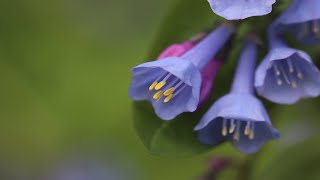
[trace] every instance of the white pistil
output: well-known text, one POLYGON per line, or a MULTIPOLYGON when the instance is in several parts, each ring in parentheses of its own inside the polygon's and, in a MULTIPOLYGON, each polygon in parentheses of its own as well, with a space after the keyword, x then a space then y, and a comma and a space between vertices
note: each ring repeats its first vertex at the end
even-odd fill
POLYGON ((293 81, 291 83, 292 88, 296 89, 298 87, 297 82, 293 81))
POLYGON ((227 129, 227 119, 223 119, 223 123, 222 127, 223 125, 222 130, 222 134, 223 136, 227 136, 227 132, 228 134, 227 129))
POLYGON ((278 78, 277 79, 277 85, 280 86, 282 85, 282 80, 278 78))
POLYGON ((281 75, 281 73, 276 63, 275 63, 273 67, 274 70, 276 75, 279 76, 281 75))
POLYGON ((254 136, 255 127, 255 123, 253 123, 255 122, 251 123, 251 130, 249 135, 249 139, 252 140, 253 140, 255 135, 254 136))
POLYGON ((240 139, 240 134, 241 122, 239 121, 237 121, 236 130, 233 137, 235 139, 233 140, 239 141, 240 139))
POLYGON ((289 68, 289 72, 292 73, 294 72, 294 67, 291 60, 289 59, 288 58, 287 63, 289 68))
POLYGON ((304 77, 302 72, 299 67, 295 62, 294 65, 297 73, 297 77, 302 80, 304 77))
POLYGON ((229 132, 231 135, 234 131, 236 126, 234 120, 235 119, 231 119, 230 128, 229 127, 229 132))
POLYGON ((283 76, 287 84, 290 84, 291 83, 289 78, 285 70, 281 64, 280 65, 280 69, 281 73, 283 76))
MULTIPOLYGON (((158 83, 157 84, 154 88, 155 90, 159 90, 166 85, 167 82, 166 81, 170 78, 171 74, 169 73, 163 78, 165 79, 163 79, 158 83)), ((154 82, 159 82, 157 80, 154 82)))
MULTIPOLYGON (((177 95, 183 91, 187 86, 185 83, 184 85, 175 92, 173 97, 177 96, 177 95)), ((180 86, 180 85, 179 84, 179 86, 180 86)), ((177 88, 178 88, 178 87, 177 86, 177 88)), ((175 87, 175 89, 176 89, 176 88, 175 87)))
POLYGON ((247 137, 250 133, 251 129, 250 128, 250 123, 251 125, 250 121, 248 121, 245 128, 244 133, 247 137))

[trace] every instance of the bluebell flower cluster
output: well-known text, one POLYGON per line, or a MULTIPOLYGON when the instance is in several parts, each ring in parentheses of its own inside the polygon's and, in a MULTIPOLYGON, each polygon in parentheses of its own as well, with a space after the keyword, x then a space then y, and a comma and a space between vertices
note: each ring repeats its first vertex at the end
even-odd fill
MULTIPOLYGON (((258 45, 256 36, 249 35, 243 45, 230 92, 215 101, 194 128, 201 143, 206 145, 215 146, 223 142, 230 141, 234 147, 243 153, 256 153, 267 141, 278 139, 281 134, 273 127, 269 116, 263 104, 256 95, 260 96, 273 103, 280 104, 293 104, 305 98, 314 98, 320 96, 320 72, 309 55, 304 51, 290 47, 284 38, 287 33, 293 35, 298 42, 307 45, 320 45, 320 0, 293 0, 289 7, 269 26, 266 34, 270 50, 257 66, 258 45)), ((217 60, 216 55, 226 43, 238 28, 233 22, 221 25, 205 36, 195 41, 187 41, 183 43, 171 46, 164 51, 157 60, 139 65, 132 69, 133 76, 129 92, 131 98, 138 101, 145 100, 150 101, 157 115, 164 120, 172 120, 181 113, 188 112, 193 112, 202 107, 212 92, 213 83, 224 59, 217 60)), ((270 13, 275 0, 209 0, 213 12, 229 20, 244 19, 253 16, 261 16, 270 13)))
POLYGON ((257 55, 257 46, 249 40, 245 45, 238 64, 237 71, 234 78, 231 91, 226 95, 217 100, 202 118, 199 123, 194 129, 199 132, 199 139, 202 143, 210 145, 216 145, 223 141, 228 140, 240 151, 244 153, 251 153, 256 152, 268 139, 275 139, 279 137, 278 131, 273 128, 269 117, 262 103, 254 95, 253 77, 257 55))

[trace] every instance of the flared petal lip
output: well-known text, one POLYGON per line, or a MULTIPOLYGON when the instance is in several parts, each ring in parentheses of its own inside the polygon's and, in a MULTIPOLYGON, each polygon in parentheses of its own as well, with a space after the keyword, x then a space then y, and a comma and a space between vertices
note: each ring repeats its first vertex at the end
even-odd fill
POLYGON ((203 117, 198 124, 194 129, 196 131, 200 130, 204 128, 210 123, 221 118, 230 119, 235 119, 243 121, 260 122, 264 122, 270 125, 271 123, 269 118, 261 102, 253 96, 248 94, 231 94, 233 93, 225 95, 221 98, 214 104, 213 105, 203 117), (254 104, 254 108, 256 108, 256 111, 242 112, 241 113, 237 107, 237 106, 241 106, 240 105, 236 103, 243 103, 242 101, 243 99, 247 99, 247 101, 251 101, 252 104, 254 104), (230 106, 230 102, 234 102, 234 107, 230 106), (229 106, 229 107, 225 108, 219 106, 229 106), (236 99, 240 97, 242 99, 236 99), (223 103, 226 102, 228 103, 223 103))
POLYGON ((253 140, 244 140, 244 143, 243 141, 244 135, 241 134, 240 141, 236 140, 233 139, 233 135, 231 134, 226 135, 228 136, 222 136, 221 131, 223 118, 219 117, 217 117, 206 126, 198 131, 197 131, 200 142, 211 146, 216 146, 220 142, 224 142, 228 140, 234 147, 242 153, 247 154, 254 153, 258 151, 267 141, 272 140, 278 139, 280 136, 280 134, 278 130, 272 127, 272 124, 270 124, 266 122, 260 122, 262 121, 256 122, 260 124, 255 124, 256 130, 256 134, 260 134, 253 140), (252 144, 247 144, 247 143, 251 143, 252 144))
POLYGON ((182 59, 178 57, 169 57, 159 60, 145 63, 137 66, 131 69, 131 72, 134 74, 139 71, 140 68, 160 68, 170 73, 178 78, 188 85, 193 87, 194 82, 191 82, 191 77, 187 78, 186 77, 187 73, 191 72, 200 77, 201 77, 200 71, 190 62, 186 60, 182 59))
POLYGON ((231 140, 231 144, 239 151, 244 154, 250 154, 258 152, 261 147, 270 140, 274 140, 279 139, 281 135, 279 131, 270 126, 266 127, 268 128, 271 134, 263 139, 259 142, 258 141, 258 145, 249 147, 250 148, 242 146, 240 142, 239 144, 239 141, 233 140, 231 140))
POLYGON ((303 61, 307 63, 310 67, 312 70, 313 63, 309 55, 302 51, 300 51, 289 48, 283 48, 286 49, 283 53, 278 53, 283 51, 279 51, 277 54, 275 51, 269 53, 272 53, 276 55, 271 55, 269 54, 257 69, 256 71, 255 78, 255 86, 258 93, 260 95, 273 102, 283 104, 292 104, 297 102, 302 99, 306 98, 319 96, 320 92, 320 83, 319 85, 319 89, 318 93, 301 93, 300 95, 294 96, 290 96, 290 98, 276 98, 266 94, 265 89, 265 83, 267 76, 268 71, 271 67, 273 61, 279 61, 284 60, 290 57, 295 58, 293 57, 298 57, 300 61, 303 61))
POLYGON ((187 85, 192 87, 193 98, 197 101, 199 101, 200 92, 201 84, 201 74, 197 67, 192 63, 186 60, 182 59, 178 57, 169 57, 159 60, 145 63, 132 68, 131 72, 134 74, 140 69, 138 68, 160 68, 170 73, 181 80, 187 85))
POLYGON ((262 16, 268 14, 272 11, 272 5, 277 1, 275 0, 265 0, 264 3, 265 3, 263 7, 257 7, 255 12, 244 12, 244 9, 246 8, 242 7, 247 5, 244 3, 249 3, 251 2, 246 2, 240 1, 242 2, 236 2, 228 7, 226 9, 222 10, 217 7, 216 0, 208 0, 213 11, 218 15, 228 20, 246 19, 247 18, 257 16, 262 16), (229 10, 233 8, 238 9, 239 9, 240 12, 236 12, 233 10, 229 10))
MULTIPOLYGON (((182 59, 178 57, 170 57, 162 59, 155 61, 149 62, 139 65, 135 67, 131 70, 134 75, 139 73, 141 69, 155 69, 157 68, 169 73, 178 78, 191 88, 190 97, 185 97, 189 99, 188 101, 188 105, 184 111, 181 111, 181 113, 186 112, 193 112, 196 110, 199 103, 200 95, 201 81, 201 74, 197 67, 192 63, 186 60, 182 59)), ((170 115, 170 116, 165 115, 160 111, 158 111, 157 102, 151 100, 148 98, 139 100, 147 100, 151 102, 156 112, 156 114, 164 120, 170 120, 179 114, 170 115)), ((174 101, 171 101, 167 103, 174 103, 174 101)))
POLYGON ((280 17, 277 21, 281 24, 286 24, 286 25, 290 24, 299 23, 303 23, 309 21, 320 20, 320 12, 318 8, 320 5, 320 1, 318 0, 294 0, 288 8, 280 17))

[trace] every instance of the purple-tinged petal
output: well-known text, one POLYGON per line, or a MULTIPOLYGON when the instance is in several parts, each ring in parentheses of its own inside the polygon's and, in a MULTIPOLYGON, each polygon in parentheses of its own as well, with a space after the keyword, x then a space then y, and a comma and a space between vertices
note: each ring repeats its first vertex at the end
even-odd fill
POLYGON ((275 41, 279 41, 281 42, 273 42, 274 45, 272 46, 270 51, 259 66, 256 71, 255 78, 255 86, 258 94, 271 101, 276 103, 285 104, 293 104, 301 99, 319 96, 320 94, 320 73, 316 66, 313 63, 309 55, 302 51, 287 47, 285 44, 279 40, 272 40, 275 41))
POLYGON ((320 5, 320 1, 318 0, 293 0, 291 4, 284 13, 282 13, 278 21, 284 24, 288 24, 301 23, 309 21, 314 21, 312 20, 320 19, 320 13, 319 9, 320 5))
POLYGON ((189 51, 182 55, 181 58, 187 60, 191 62, 196 66, 198 67, 198 69, 202 71, 206 66, 215 56, 219 50, 223 47, 226 42, 231 36, 233 34, 234 30, 235 27, 231 24, 224 24, 215 29, 215 30, 206 36, 203 40, 196 44, 196 46, 189 51))
POLYGON ((202 106, 210 96, 211 95, 213 91, 214 81, 220 69, 222 64, 221 61, 217 60, 212 60, 201 73, 202 79, 202 81, 200 93, 200 99, 199 106, 202 106))
POLYGON ((252 153, 258 151, 261 147, 264 144, 269 140, 278 138, 279 134, 277 130, 273 129, 270 119, 263 105, 253 94, 253 77, 256 59, 257 57, 257 47, 253 42, 248 41, 245 46, 241 55, 233 83, 231 92, 217 100, 209 110, 205 114, 202 118, 199 123, 194 129, 198 131, 198 135, 200 142, 210 145, 216 145, 225 140, 230 140, 234 146, 240 151, 244 153, 252 153))
POLYGON ((294 0, 284 13, 282 13, 280 17, 276 20, 276 25, 279 31, 284 32, 288 32, 292 34, 297 40, 305 44, 309 45, 320 44, 320 13, 319 9, 320 5, 320 0, 294 0))
MULTIPOLYGON (((197 42, 188 42, 188 41, 182 44, 177 44, 169 47, 160 55, 161 59, 139 65, 132 69, 133 76, 129 92, 130 97, 135 100, 147 100, 151 102, 157 115, 164 120, 171 120, 181 113, 186 112, 193 112, 198 108, 200 96, 200 91, 202 80, 201 74, 208 65, 214 76, 216 70, 210 63, 214 58, 218 51, 230 37, 234 30, 232 25, 222 25, 204 38, 197 42), (198 43, 194 46, 192 45, 198 43)), ((207 78, 202 88, 208 89, 213 85, 208 82, 207 78)), ((203 96, 207 97, 209 93, 205 92, 203 96)), ((214 77, 212 75, 211 80, 212 81, 214 77)), ((202 102, 206 98, 202 98, 202 102)), ((206 75, 205 78, 210 77, 206 75)))
POLYGON ((159 60, 165 58, 174 56, 179 57, 194 47, 195 44, 194 43, 190 41, 186 41, 186 42, 179 44, 174 44, 170 46, 163 51, 158 58, 159 60))
POLYGON ((275 0, 208 0, 213 11, 215 13, 220 16, 226 18, 224 19, 232 20, 243 19, 254 16, 260 16, 268 14, 272 11, 272 6, 275 2, 275 0))
MULTIPOLYGON (((201 107, 206 101, 210 96, 212 93, 213 88, 214 80, 222 64, 221 61, 213 59, 210 63, 206 65, 205 69, 201 72, 202 80, 201 88, 200 93, 200 98, 199 105, 197 106, 201 107)), ((161 60, 163 58, 174 56, 178 57, 182 55, 195 46, 198 42, 205 37, 204 35, 199 37, 193 41, 187 41, 183 43, 179 44, 175 44, 170 46, 165 50, 162 52, 158 58, 159 59, 161 60)))
POLYGON ((195 111, 199 102, 200 91, 201 83, 201 75, 198 69, 190 62, 177 57, 170 57, 158 61, 148 62, 140 65, 132 69, 133 77, 129 93, 130 97, 135 100, 149 100, 153 105, 158 116, 165 120, 169 120, 172 119, 179 114, 183 112, 191 112, 195 111), (161 98, 153 99, 154 95, 157 91, 154 89, 150 90, 149 88, 152 83, 155 82, 158 77, 163 77, 156 82, 160 82, 167 77, 166 83, 163 87, 157 90, 164 92, 170 88, 175 87, 177 94, 174 94, 175 98, 174 96, 169 102, 164 103, 164 99, 167 97, 161 95, 161 98), (147 76, 150 74, 151 78, 147 76))
POLYGON ((219 99, 207 112, 202 118, 199 124, 195 128, 198 132, 200 142, 210 145, 215 145, 225 140, 230 140, 237 149, 243 153, 253 153, 259 150, 263 144, 264 144, 270 139, 275 139, 279 138, 279 132, 273 128, 269 117, 262 103, 258 99, 251 95, 247 94, 243 94, 229 94, 219 99), (253 125, 254 137, 252 138, 245 134, 245 128, 248 124, 252 127, 253 125), (226 135, 223 135, 224 127, 228 131, 226 135), (233 123, 235 126, 233 132, 230 133, 233 123), (236 133, 238 133, 238 138, 234 138, 236 133))

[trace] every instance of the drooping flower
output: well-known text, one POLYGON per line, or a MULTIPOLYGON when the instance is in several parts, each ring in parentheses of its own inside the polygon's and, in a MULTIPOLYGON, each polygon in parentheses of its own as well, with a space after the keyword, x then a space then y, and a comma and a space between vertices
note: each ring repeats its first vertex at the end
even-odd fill
POLYGON ((229 140, 237 149, 243 153, 252 153, 258 151, 262 145, 266 143, 270 139, 275 139, 279 137, 279 132, 273 128, 268 115, 263 105, 254 95, 253 79, 254 71, 257 55, 257 48, 255 43, 249 40, 248 40, 242 52, 234 79, 231 92, 218 100, 214 104, 202 118, 198 125, 194 128, 198 132, 198 137, 201 143, 214 146, 224 141, 229 140))
POLYGON ((243 19, 254 16, 260 16, 268 14, 272 11, 272 6, 275 2, 277 0, 208 0, 213 11, 215 13, 220 16, 226 18, 224 19, 232 20, 243 19))
POLYGON ((135 100, 147 100, 151 102, 157 115, 164 120, 170 120, 184 112, 194 112, 199 104, 201 83, 202 83, 201 72, 203 72, 216 54, 234 32, 233 27, 229 25, 222 25, 208 35, 195 46, 187 52, 179 56, 180 53, 171 55, 171 56, 154 61, 145 63, 137 66, 132 69, 133 76, 129 92, 130 97, 135 100))
POLYGON ((315 97, 320 95, 320 73, 316 66, 313 63, 309 55, 302 51, 288 47, 283 40, 273 34, 269 35, 270 47, 270 51, 256 70, 255 81, 255 86, 258 92, 258 94, 273 102, 283 104, 292 104, 303 98, 315 97))
MULTIPOLYGON (((214 80, 221 67, 222 63, 220 60, 216 59, 212 59, 201 72, 201 77, 202 81, 200 90, 200 94, 199 105, 197 106, 202 106, 206 101, 212 93, 214 82, 214 80)), ((170 46, 163 51, 158 58, 160 60, 168 57, 175 56, 180 56, 187 52, 195 46, 202 39, 206 36, 205 34, 201 34, 201 35, 197 37, 193 40, 191 41, 187 41, 180 44, 174 44, 170 46)))
POLYGON ((282 14, 276 21, 277 27, 279 31, 284 32, 288 32, 292 34, 297 40, 305 44, 311 45, 320 43, 320 13, 319 9, 320 5, 320 0, 294 0, 293 1, 286 11, 282 13, 282 14))

